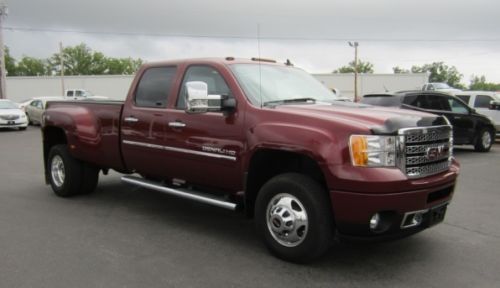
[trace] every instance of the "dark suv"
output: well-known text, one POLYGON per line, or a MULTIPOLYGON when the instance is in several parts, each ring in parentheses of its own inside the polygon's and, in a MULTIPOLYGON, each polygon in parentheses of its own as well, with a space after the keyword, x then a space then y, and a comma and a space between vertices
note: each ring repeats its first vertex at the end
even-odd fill
POLYGON ((451 123, 453 127, 454 144, 459 145, 465 145, 470 144, 474 145, 476 151, 485 152, 489 151, 494 141, 495 127, 491 119, 478 113, 458 98, 445 93, 416 91, 402 91, 402 92, 365 95, 361 101, 362 103, 380 106, 389 106, 422 111, 445 116, 451 123))

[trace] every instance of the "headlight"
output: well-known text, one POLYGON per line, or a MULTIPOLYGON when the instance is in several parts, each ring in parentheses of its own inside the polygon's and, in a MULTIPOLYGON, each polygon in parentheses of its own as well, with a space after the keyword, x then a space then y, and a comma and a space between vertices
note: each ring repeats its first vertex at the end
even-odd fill
POLYGON ((370 167, 395 167, 396 163, 396 146, 395 144, 396 140, 394 136, 385 136, 363 135, 351 135, 349 144, 350 148, 350 154, 353 166, 370 167))

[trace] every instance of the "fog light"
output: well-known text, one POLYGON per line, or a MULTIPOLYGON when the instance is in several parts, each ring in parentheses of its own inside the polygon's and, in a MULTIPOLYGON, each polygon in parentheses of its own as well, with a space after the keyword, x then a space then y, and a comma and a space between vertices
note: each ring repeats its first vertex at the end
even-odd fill
POLYGON ((380 221, 380 217, 379 213, 376 213, 371 217, 369 226, 371 230, 374 230, 378 228, 380 221))
POLYGON ((412 224, 415 226, 420 225, 422 222, 423 218, 423 214, 421 213, 416 213, 413 218, 412 224))

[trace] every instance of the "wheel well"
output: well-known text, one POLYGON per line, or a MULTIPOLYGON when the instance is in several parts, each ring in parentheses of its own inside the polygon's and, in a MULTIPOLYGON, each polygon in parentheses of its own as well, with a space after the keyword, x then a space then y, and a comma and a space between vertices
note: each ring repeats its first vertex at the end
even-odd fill
POLYGON ((263 185, 274 176, 284 173, 291 172, 301 173, 310 177, 319 183, 327 192, 327 186, 325 178, 321 169, 315 160, 306 155, 292 152, 273 150, 262 150, 256 152, 252 157, 246 177, 245 186, 245 210, 248 217, 253 217, 255 202, 258 193, 263 185))
MULTIPOLYGON (((67 144, 67 140, 65 132, 61 128, 53 127, 48 126, 43 129, 43 150, 44 164, 44 168, 47 168, 48 155, 51 148, 56 145, 61 144, 67 144)), ((47 169, 43 169, 45 170, 45 180, 48 185, 49 177, 47 169)))

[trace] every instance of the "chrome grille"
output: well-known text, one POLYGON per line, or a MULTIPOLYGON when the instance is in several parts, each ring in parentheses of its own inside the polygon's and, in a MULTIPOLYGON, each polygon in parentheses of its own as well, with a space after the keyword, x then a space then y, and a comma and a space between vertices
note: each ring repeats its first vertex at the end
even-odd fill
POLYGON ((448 169, 451 163, 452 151, 452 131, 451 126, 441 126, 401 129, 399 132, 399 142, 398 147, 400 160, 398 161, 398 165, 401 170, 405 172, 408 177, 413 178, 417 178, 439 173, 448 169))
POLYGON ((0 115, 0 119, 7 120, 15 120, 19 119, 19 115, 0 115))

